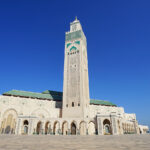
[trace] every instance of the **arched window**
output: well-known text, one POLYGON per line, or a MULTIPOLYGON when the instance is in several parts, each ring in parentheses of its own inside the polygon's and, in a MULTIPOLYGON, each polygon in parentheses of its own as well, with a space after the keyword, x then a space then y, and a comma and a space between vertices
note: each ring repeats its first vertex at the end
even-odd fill
POLYGON ((74 107, 74 102, 72 102, 72 107, 74 107))

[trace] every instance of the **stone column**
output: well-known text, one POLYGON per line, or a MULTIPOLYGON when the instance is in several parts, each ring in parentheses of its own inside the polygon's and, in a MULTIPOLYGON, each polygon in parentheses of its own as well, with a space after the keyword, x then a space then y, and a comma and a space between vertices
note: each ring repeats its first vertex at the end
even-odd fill
POLYGON ((71 131, 72 130, 68 129, 67 135, 71 135, 71 131))
POLYGON ((97 125, 98 131, 98 135, 103 135, 104 134, 103 131, 103 126, 102 119, 100 115, 101 114, 97 114, 97 125))
POLYGON ((17 118, 17 121, 16 132, 14 133, 19 134, 20 134, 21 120, 20 117, 18 120, 17 118))
POLYGON ((135 133, 136 134, 140 134, 139 131, 138 122, 135 120, 133 120, 134 127, 135 133))
POLYGON ((86 135, 90 134, 88 132, 88 128, 86 128, 86 135))
POLYGON ((32 135, 33 133, 32 129, 32 125, 33 119, 29 119, 28 132, 29 135, 32 135))
POLYGON ((53 135, 54 133, 53 129, 54 127, 54 122, 51 122, 51 133, 49 134, 53 135))
POLYGON ((76 135, 81 135, 80 131, 77 127, 76 131, 76 135))
POLYGON ((124 134, 122 123, 122 121, 120 121, 120 126, 121 134, 124 134))
POLYGON ((47 130, 47 134, 50 134, 51 127, 49 122, 47 130))
POLYGON ((117 118, 116 113, 111 113, 111 120, 112 134, 114 135, 118 135, 119 133, 118 134, 118 129, 117 118))
POLYGON ((41 134, 45 134, 44 122, 41 122, 40 132, 41 134))
POLYGON ((5 134, 6 125, 7 123, 7 118, 6 118, 4 123, 4 127, 3 134, 5 134))

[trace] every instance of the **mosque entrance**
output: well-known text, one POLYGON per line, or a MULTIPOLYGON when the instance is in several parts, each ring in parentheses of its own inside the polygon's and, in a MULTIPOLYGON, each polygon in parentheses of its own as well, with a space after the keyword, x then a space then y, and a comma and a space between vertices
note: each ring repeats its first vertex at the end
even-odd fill
POLYGON ((104 135, 108 135, 112 134, 110 122, 108 119, 106 119, 103 121, 104 131, 104 135))
POLYGON ((75 123, 72 123, 71 126, 71 133, 72 135, 76 135, 76 127, 75 123))
POLYGON ((16 123, 17 114, 15 110, 11 109, 9 110, 8 110, 4 113, 3 118, 3 120, 1 124, 1 128, 0 129, 1 133, 8 134, 14 134, 15 133, 16 123))

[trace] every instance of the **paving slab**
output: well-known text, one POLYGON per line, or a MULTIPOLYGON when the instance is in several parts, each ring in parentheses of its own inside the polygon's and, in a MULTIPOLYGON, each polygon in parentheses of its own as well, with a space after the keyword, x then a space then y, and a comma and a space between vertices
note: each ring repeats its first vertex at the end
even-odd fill
POLYGON ((20 136, 14 135, 0 135, 0 150, 150 150, 150 135, 148 134, 146 135, 123 135, 115 136, 111 135, 105 136, 79 136, 73 135, 75 136, 65 136, 59 135, 55 136, 49 135, 33 135, 29 136, 25 135, 20 136))

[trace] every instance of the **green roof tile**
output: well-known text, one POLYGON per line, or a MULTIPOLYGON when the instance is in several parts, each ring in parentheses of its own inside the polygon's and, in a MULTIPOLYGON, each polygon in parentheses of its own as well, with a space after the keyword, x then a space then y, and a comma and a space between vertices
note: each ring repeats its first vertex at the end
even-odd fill
POLYGON ((91 99, 90 102, 90 104, 101 105, 112 106, 116 106, 116 105, 108 101, 100 100, 91 99))
MULTIPOLYGON (((61 92, 47 90, 41 93, 32 92, 24 91, 14 90, 9 91, 2 94, 4 95, 14 96, 25 97, 33 98, 44 99, 58 101, 62 101, 63 93, 61 92)), ((90 102, 90 104, 97 105, 113 106, 117 106, 116 105, 108 101, 100 100, 91 99, 90 102)))
POLYGON ((50 93, 39 93, 24 91, 13 90, 3 93, 3 95, 8 95, 12 96, 10 95, 15 96, 25 97, 36 98, 42 99, 55 100, 62 100, 62 96, 50 93))

